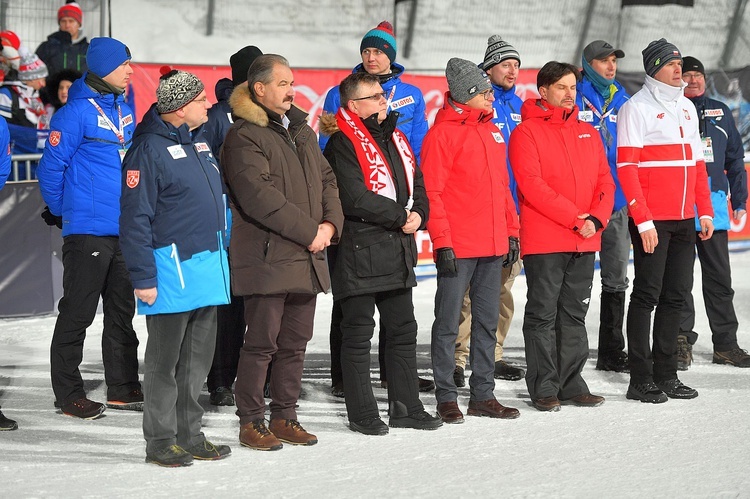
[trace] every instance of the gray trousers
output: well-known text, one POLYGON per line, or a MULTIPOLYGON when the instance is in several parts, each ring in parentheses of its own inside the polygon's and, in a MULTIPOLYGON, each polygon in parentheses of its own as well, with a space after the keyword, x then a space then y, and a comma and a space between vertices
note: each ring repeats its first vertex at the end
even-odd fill
POLYGON ((201 430, 201 422, 204 411, 197 400, 212 363, 216 334, 216 307, 211 306, 181 313, 149 315, 146 319, 148 338, 144 362, 144 402, 143 431, 149 453, 176 444, 184 448, 193 446, 204 441, 205 437, 201 430))
POLYGON ((432 342, 431 347, 433 374, 436 387, 436 398, 438 403, 457 401, 457 388, 453 379, 453 373, 456 365, 454 356, 460 316, 464 295, 468 286, 471 303, 471 348, 469 357, 472 373, 469 382, 471 400, 480 401, 494 399, 494 372, 496 333, 499 313, 500 291, 502 283, 502 257, 457 258, 457 275, 450 277, 438 277, 435 301, 435 320, 432 327, 432 342))
POLYGON ((601 235, 600 265, 601 273, 602 291, 610 293, 623 292, 627 291, 629 280, 627 276, 627 271, 631 241, 628 225, 628 215, 627 206, 612 213, 609 223, 601 235))
POLYGON ((564 400, 590 392, 581 374, 589 353, 585 318, 589 305, 594 268, 594 253, 552 253, 524 256, 524 264, 528 288, 523 327, 527 365, 526 383, 532 400, 554 396, 564 400))

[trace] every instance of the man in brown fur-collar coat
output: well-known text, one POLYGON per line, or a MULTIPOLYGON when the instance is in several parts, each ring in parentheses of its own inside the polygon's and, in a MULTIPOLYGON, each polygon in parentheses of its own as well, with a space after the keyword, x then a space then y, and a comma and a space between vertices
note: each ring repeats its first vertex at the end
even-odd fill
POLYGON ((239 363, 235 391, 240 423, 240 441, 242 445, 261 450, 280 450, 283 442, 302 445, 314 445, 318 438, 304 430, 298 421, 295 408, 300 392, 305 348, 312 335, 316 295, 331 288, 324 249, 337 239, 342 230, 343 216, 334 174, 318 147, 315 134, 306 121, 307 114, 294 106, 293 76, 286 59, 277 55, 267 54, 258 57, 249 68, 247 85, 237 86, 229 100, 236 121, 227 134, 221 154, 221 163, 232 206, 233 223, 230 247, 233 294, 244 297, 247 329, 239 363), (268 367, 271 362, 270 389, 272 398, 270 424, 266 428, 263 390, 268 367))

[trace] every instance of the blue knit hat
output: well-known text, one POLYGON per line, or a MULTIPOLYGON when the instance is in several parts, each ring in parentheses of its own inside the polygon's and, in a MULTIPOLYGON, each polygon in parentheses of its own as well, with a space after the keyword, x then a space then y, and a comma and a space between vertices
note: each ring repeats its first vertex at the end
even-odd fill
POLYGON ((397 49, 393 26, 388 21, 382 21, 379 25, 366 33, 361 42, 360 47, 360 54, 367 48, 375 48, 380 50, 386 54, 391 63, 395 62, 397 49))
POLYGON ((121 42, 113 38, 105 37, 96 37, 91 40, 87 53, 87 60, 88 70, 102 78, 108 75, 124 62, 131 59, 130 49, 121 42))

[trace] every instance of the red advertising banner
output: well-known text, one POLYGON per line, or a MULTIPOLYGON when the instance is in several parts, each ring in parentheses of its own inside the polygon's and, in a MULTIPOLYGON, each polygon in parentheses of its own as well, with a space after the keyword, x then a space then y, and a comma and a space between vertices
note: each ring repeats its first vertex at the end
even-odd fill
MULTIPOLYGON (((295 103, 310 114, 309 123, 317 133, 318 121, 327 92, 351 72, 350 70, 294 69, 295 87, 296 92, 295 103)), ((139 121, 145 113, 155 101, 155 93, 159 78, 161 65, 140 63, 133 65, 135 69, 132 79, 135 100, 136 114, 139 121)), ((428 120, 431 124, 437 111, 442 107, 447 84, 444 76, 421 75, 407 73, 401 79, 420 88, 424 95, 428 120)), ((214 86, 219 79, 231 77, 230 66, 177 65, 172 68, 193 72, 203 81, 210 101, 215 102, 214 86)), ((517 92, 522 99, 538 97, 536 86, 537 69, 521 69, 517 82, 517 92)), ((432 264, 432 244, 426 231, 420 231, 415 235, 419 249, 419 264, 432 264)), ((731 223, 730 241, 750 241, 750 227, 745 216, 738 224, 731 223)))

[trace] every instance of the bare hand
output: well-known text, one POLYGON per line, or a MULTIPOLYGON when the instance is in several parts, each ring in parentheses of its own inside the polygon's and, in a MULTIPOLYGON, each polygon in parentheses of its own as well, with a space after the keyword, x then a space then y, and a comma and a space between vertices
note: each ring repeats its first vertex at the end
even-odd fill
POLYGON ((156 300, 157 296, 157 287, 145 289, 135 289, 135 294, 138 299, 144 302, 149 305, 153 305, 156 300))
POLYGON ((700 219, 699 222, 700 222, 701 230, 698 235, 699 238, 704 241, 710 239, 714 231, 714 227, 712 221, 709 219, 700 219))
POLYGON ((584 238, 589 238, 596 234, 596 228, 593 222, 586 219, 591 215, 587 213, 581 214, 576 217, 581 220, 587 220, 584 223, 578 232, 584 238))
POLYGON ((640 233, 643 248, 646 253, 654 253, 655 248, 658 244, 658 235, 656 229, 652 228, 640 233))
POLYGON ((326 247, 330 246, 330 242, 335 233, 335 227, 329 222, 324 222, 319 224, 317 234, 314 240, 307 248, 311 253, 317 253, 324 250, 326 247))
POLYGON ((421 217, 418 213, 413 211, 409 212, 407 211, 408 214, 406 222, 402 227, 402 231, 406 234, 412 234, 418 230, 420 226, 422 221, 421 217))
POLYGON ((747 210, 741 209, 738 210, 734 210, 733 213, 733 219, 736 224, 739 224, 741 220, 745 215, 747 210))

